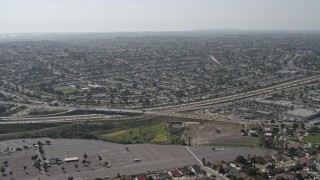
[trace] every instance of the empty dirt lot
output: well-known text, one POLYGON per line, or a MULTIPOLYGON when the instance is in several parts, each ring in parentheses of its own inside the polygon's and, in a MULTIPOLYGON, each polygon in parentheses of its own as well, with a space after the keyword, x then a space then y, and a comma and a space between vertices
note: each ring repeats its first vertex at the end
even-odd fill
POLYGON ((241 125, 235 123, 221 122, 208 122, 210 123, 206 123, 200 124, 192 129, 190 132, 191 142, 193 144, 209 144, 219 146, 253 146, 257 146, 258 142, 258 138, 251 137, 245 136, 241 136, 241 132, 240 131, 242 127, 241 125))

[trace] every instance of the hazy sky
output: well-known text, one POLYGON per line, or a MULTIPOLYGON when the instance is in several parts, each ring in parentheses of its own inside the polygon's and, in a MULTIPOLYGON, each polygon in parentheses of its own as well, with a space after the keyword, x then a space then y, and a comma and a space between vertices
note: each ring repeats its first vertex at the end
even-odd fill
POLYGON ((320 30, 320 0, 0 0, 0 33, 33 32, 103 32, 134 31, 172 31, 187 30, 218 29, 235 28, 247 30, 320 30))

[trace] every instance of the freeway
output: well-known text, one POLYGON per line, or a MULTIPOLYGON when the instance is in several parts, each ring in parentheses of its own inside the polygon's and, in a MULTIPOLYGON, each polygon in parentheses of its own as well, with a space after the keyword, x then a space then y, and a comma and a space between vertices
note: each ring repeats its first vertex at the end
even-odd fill
POLYGON ((0 121, 0 124, 4 124, 27 123, 40 123, 38 122, 44 123, 63 122, 81 122, 90 121, 103 120, 107 120, 119 118, 122 116, 110 116, 98 114, 91 114, 89 115, 79 115, 65 116, 45 117, 27 117, 29 118, 23 117, 13 117, 7 118, 9 117, 4 117, 0 118, 3 121, 0 121))
MULTIPOLYGON (((232 101, 239 100, 256 96, 264 94, 272 93, 277 91, 291 88, 308 84, 320 80, 320 75, 311 77, 297 80, 265 88, 240 94, 236 94, 219 98, 190 103, 186 104, 182 104, 178 106, 167 106, 159 108, 141 109, 118 109, 102 107, 95 107, 83 109, 75 107, 67 107, 71 110, 98 111, 102 111, 117 114, 125 113, 140 114, 152 115, 159 116, 178 116, 177 112, 193 110, 202 109, 211 105, 218 104, 226 103, 232 101)), ((78 121, 82 120, 86 118, 92 120, 97 120, 104 119, 101 114, 97 115, 88 114, 90 115, 62 116, 55 116, 53 117, 47 116, 36 117, 38 116, 20 117, 0 117, 2 120, 14 122, 18 121, 21 123, 26 122, 49 121, 57 122, 74 121, 78 121)))
POLYGON ((269 87, 244 93, 232 95, 214 99, 207 100, 196 102, 185 104, 180 105, 177 107, 170 106, 158 108, 147 109, 147 114, 155 114, 155 113, 159 115, 167 115, 171 114, 175 112, 179 112, 184 111, 201 109, 205 106, 224 103, 237 100, 248 98, 264 94, 266 94, 281 90, 283 90, 291 88, 298 86, 305 85, 320 80, 320 75, 319 75, 311 77, 297 80, 269 87), (159 111, 154 111, 157 110, 159 111))

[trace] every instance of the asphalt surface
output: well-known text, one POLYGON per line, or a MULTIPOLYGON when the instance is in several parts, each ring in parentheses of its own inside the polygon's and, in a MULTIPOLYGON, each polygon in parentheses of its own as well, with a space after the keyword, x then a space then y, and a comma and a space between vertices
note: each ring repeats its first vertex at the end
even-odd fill
MULTIPOLYGON (((70 176, 77 178, 111 177, 115 177, 118 173, 127 175, 131 174, 146 173, 150 171, 166 170, 172 168, 195 164, 202 165, 201 160, 204 157, 208 161, 214 162, 221 160, 229 161, 234 159, 240 154, 246 157, 249 154, 268 154, 274 152, 269 150, 262 150, 255 148, 218 148, 214 152, 210 146, 202 147, 188 147, 173 145, 164 145, 142 144, 126 145, 110 143, 96 140, 60 139, 38 138, 40 139, 13 140, 0 142, 0 151, 2 152, 8 147, 13 149, 26 145, 31 146, 39 141, 44 142, 49 139, 52 143, 51 145, 44 145, 45 159, 56 158, 63 159, 69 157, 78 157, 81 162, 75 162, 65 163, 61 165, 54 165, 50 167, 48 173, 41 175, 32 165, 31 156, 35 154, 35 149, 25 150, 8 155, 0 155, 0 161, 8 160, 10 165, 5 172, 14 171, 13 179, 19 179, 52 179, 66 179, 70 176), (81 161, 85 152, 88 156, 87 161, 91 161, 90 165, 85 166, 81 161), (101 165, 97 155, 102 157, 102 164, 106 161, 113 166, 107 168, 101 165), (29 174, 25 174, 23 168, 24 164, 28 166, 27 170, 29 174), (61 167, 65 167, 66 174, 62 172, 61 167), (134 162, 133 159, 141 159, 141 162, 134 162), (78 172, 75 168, 75 164, 79 165, 78 172), (129 149, 125 150, 127 146, 129 149)), ((203 168, 210 174, 214 173, 212 170, 203 168)), ((11 176, 1 177, 4 180, 9 180, 11 176)))

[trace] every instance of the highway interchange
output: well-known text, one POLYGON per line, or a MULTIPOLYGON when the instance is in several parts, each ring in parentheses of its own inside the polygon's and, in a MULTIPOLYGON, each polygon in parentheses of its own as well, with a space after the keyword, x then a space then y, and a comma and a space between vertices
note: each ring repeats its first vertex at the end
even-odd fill
MULTIPOLYGON (((108 113, 115 114, 124 113, 139 114, 143 114, 155 116, 167 116, 184 117, 184 115, 178 112, 186 111, 202 109, 206 108, 215 104, 221 104, 234 101, 252 97, 264 94, 269 94, 273 93, 277 91, 288 89, 313 83, 320 80, 320 75, 316 75, 318 76, 314 76, 302 79, 292 81, 269 87, 240 94, 236 94, 219 98, 190 103, 178 105, 179 106, 168 106, 156 108, 142 109, 115 109, 103 107, 80 108, 76 107, 65 107, 69 112, 77 110, 81 110, 88 111, 92 110, 97 111, 102 111, 107 114, 101 115, 103 114, 98 114, 72 115, 64 115, 58 116, 57 114, 54 116, 20 116, 0 117, 1 123, 25 123, 48 122, 79 122, 83 121, 104 120, 117 119, 121 120, 122 116, 112 115, 108 115, 108 113)), ((38 105, 20 104, 18 105, 22 105, 34 108, 42 106, 38 105)), ((128 117, 123 116, 124 119, 128 117)))

